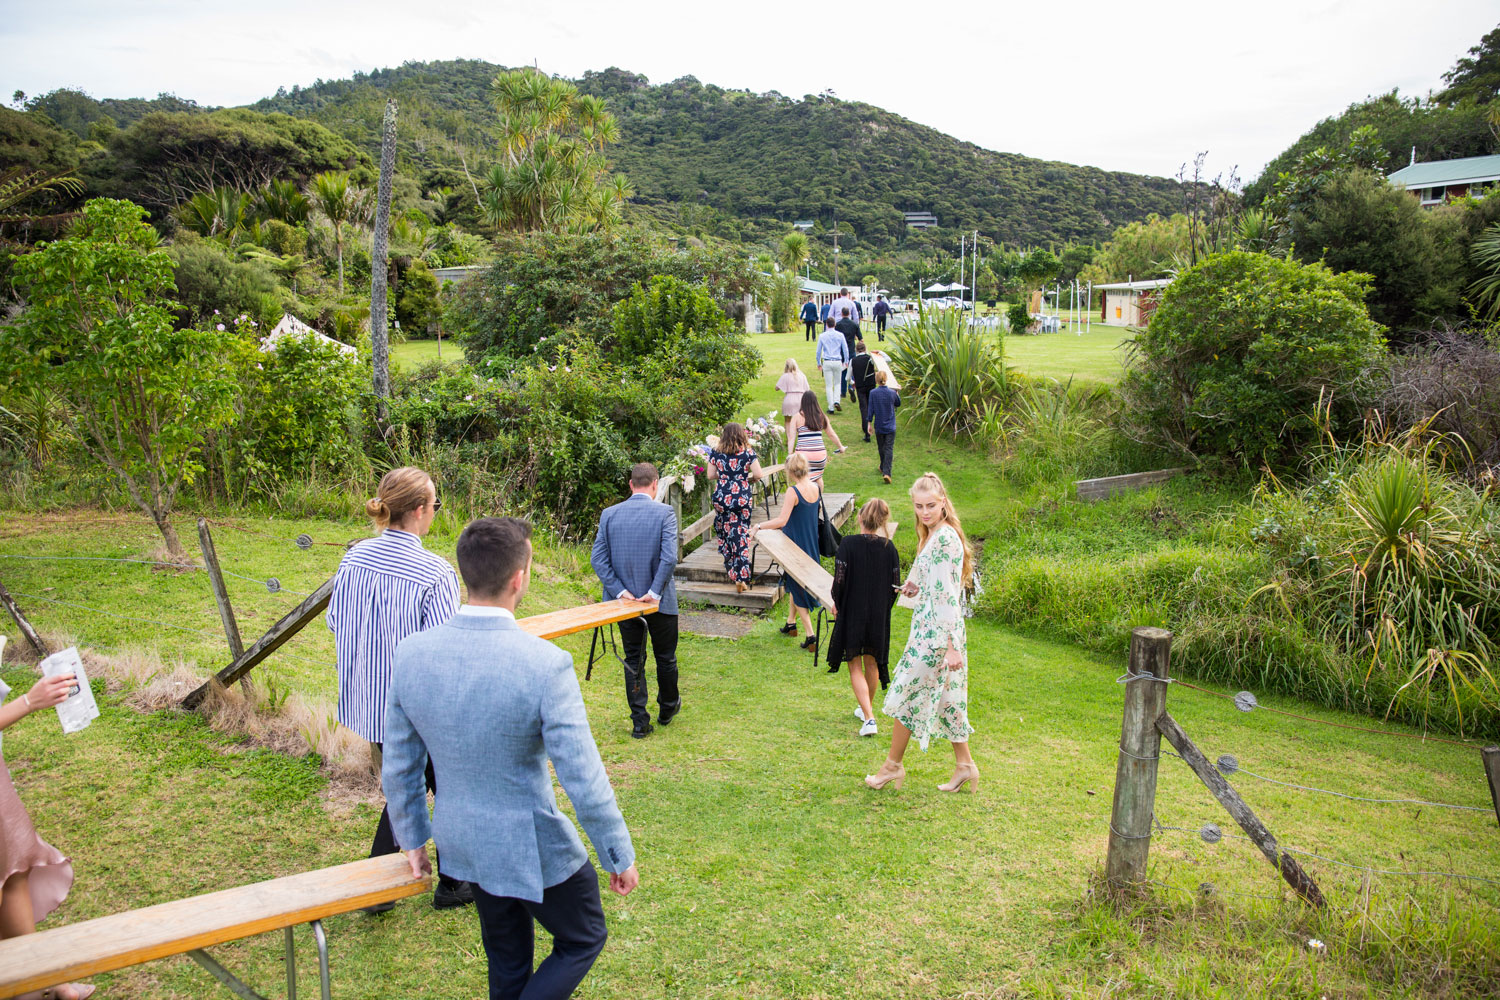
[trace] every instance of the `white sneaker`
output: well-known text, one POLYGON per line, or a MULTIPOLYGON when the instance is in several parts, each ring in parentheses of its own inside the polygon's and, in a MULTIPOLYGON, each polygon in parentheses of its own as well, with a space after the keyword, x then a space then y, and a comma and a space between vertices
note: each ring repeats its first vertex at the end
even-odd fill
POLYGON ((865 720, 859 731, 860 737, 871 737, 877 735, 877 723, 875 718, 872 717, 865 720))
POLYGON ((862 722, 867 721, 861 707, 857 703, 854 709, 854 715, 857 720, 862 722))

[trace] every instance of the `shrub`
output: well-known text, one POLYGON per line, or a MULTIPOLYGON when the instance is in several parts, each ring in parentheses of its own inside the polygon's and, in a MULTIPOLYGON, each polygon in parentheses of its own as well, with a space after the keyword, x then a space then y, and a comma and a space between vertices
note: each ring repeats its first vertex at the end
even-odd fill
POLYGON ((794 273, 783 273, 773 278, 769 312, 770 327, 773 332, 787 332, 793 329, 797 319, 800 282, 794 273))
POLYGON ((441 308, 439 304, 440 285, 438 279, 422 261, 414 261, 403 273, 398 284, 395 314, 407 337, 424 337, 430 334, 441 319, 441 308))
POLYGON ((1025 334, 1033 323, 1029 309, 1029 305, 1023 301, 1016 301, 1009 306, 1007 312, 1007 319, 1009 331, 1014 334, 1025 334))
POLYGON ((669 275, 701 285, 715 301, 722 304, 741 297, 755 286, 755 276, 742 257, 727 250, 701 249, 673 252, 642 237, 630 235, 533 234, 501 236, 493 266, 457 287, 445 316, 445 325, 464 341, 466 353, 475 363, 488 356, 529 357, 537 347, 565 328, 576 328, 591 338, 602 339, 610 332, 613 304, 626 296, 633 285, 647 282, 653 274, 669 275))
POLYGON ((1476 477, 1500 465, 1500 352, 1478 335, 1447 329, 1431 330, 1422 342, 1408 354, 1392 357, 1378 403, 1389 427, 1409 427, 1423 422, 1446 436, 1437 440, 1445 461, 1452 467, 1476 477))
POLYGON ((1380 326, 1370 319, 1362 302, 1369 278, 1358 274, 1337 274, 1321 264, 1305 265, 1260 254, 1235 251, 1211 256, 1184 271, 1166 290, 1150 324, 1135 340, 1136 357, 1121 386, 1131 436, 1190 454, 1224 456, 1244 462, 1285 459, 1319 436, 1314 411, 1323 400, 1335 432, 1354 426, 1362 403, 1372 398, 1385 348, 1380 326))
POLYGON ((216 316, 233 316, 244 312, 262 322, 275 323, 282 310, 282 291, 269 271, 261 263, 235 260, 221 244, 182 230, 169 250, 175 264, 176 299, 180 305, 177 314, 179 327, 217 323, 216 316))
POLYGON ((1323 184, 1288 219, 1294 253, 1305 262, 1321 261, 1337 272, 1359 271, 1374 278, 1368 301, 1371 317, 1395 331, 1405 331, 1433 318, 1460 314, 1465 273, 1462 220, 1451 213, 1424 211, 1410 193, 1397 189, 1380 176, 1360 169, 1337 174, 1323 184))
POLYGON ((955 433, 971 433, 984 419, 987 408, 1006 405, 1011 394, 1010 375, 1004 363, 1003 340, 994 341, 970 329, 962 310, 926 310, 916 325, 899 328, 892 332, 891 363, 905 394, 903 404, 912 408, 908 411, 928 414, 936 427, 955 433))

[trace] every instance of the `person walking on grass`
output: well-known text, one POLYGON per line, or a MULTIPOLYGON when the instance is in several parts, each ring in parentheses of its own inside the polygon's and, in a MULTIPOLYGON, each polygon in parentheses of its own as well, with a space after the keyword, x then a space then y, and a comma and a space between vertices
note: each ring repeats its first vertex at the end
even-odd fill
POLYGON ((973 731, 967 719, 967 662, 965 606, 974 586, 974 557, 956 512, 940 478, 930 471, 917 479, 910 490, 917 523, 918 552, 901 593, 916 600, 909 636, 883 705, 883 711, 895 721, 889 755, 875 774, 865 776, 865 784, 876 791, 891 783, 900 788, 905 776, 902 759, 913 734, 924 752, 933 736, 951 741, 956 758, 952 780, 937 787, 944 792, 959 792, 966 784, 977 791, 979 772, 970 752, 969 739, 973 731))
POLYGON ((709 452, 705 464, 706 476, 714 485, 712 500, 715 513, 714 528, 727 573, 738 594, 749 589, 752 568, 749 555, 750 531, 754 506, 754 483, 764 475, 756 455, 750 448, 746 430, 741 424, 732 422, 724 425, 717 443, 709 452))
POLYGON ((875 386, 870 395, 868 404, 870 424, 874 431, 879 455, 880 471, 884 483, 891 483, 894 441, 896 432, 895 411, 900 405, 900 394, 888 386, 889 376, 885 371, 876 370, 874 377, 875 386))
POLYGON ((800 410, 803 396, 810 388, 807 378, 801 371, 795 359, 789 357, 785 363, 783 373, 775 385, 776 390, 784 393, 781 410, 784 420, 786 440, 793 441, 793 418, 800 410))
POLYGON ((817 343, 815 362, 824 375, 827 410, 830 414, 842 409, 839 401, 843 373, 851 357, 845 335, 825 320, 827 324, 817 343))
POLYGON ((858 322, 846 307, 835 327, 844 336, 848 353, 841 381, 841 397, 848 397, 850 390, 850 384, 849 361, 856 355, 856 346, 860 340, 860 328, 858 322))
POLYGON ((801 409, 792 419, 792 427, 795 432, 795 445, 792 450, 804 457, 809 464, 810 478, 813 482, 821 483, 827 463, 828 453, 824 435, 832 438, 835 446, 835 453, 842 453, 844 447, 826 415, 820 410, 815 392, 808 391, 803 394, 801 409))
MULTIPOLYGON (((338 678, 338 721, 369 742, 373 765, 380 770, 384 738, 385 710, 396 646, 402 639, 445 623, 460 607, 457 575, 445 559, 424 549, 423 542, 441 505, 429 474, 415 467, 401 467, 386 473, 365 509, 379 535, 348 550, 339 563, 325 618, 334 635, 338 678)), ((436 910, 467 905, 473 901, 471 887, 447 875, 439 857, 438 876, 432 904, 436 910)), ((382 810, 370 851, 370 857, 398 853, 388 810, 382 810)), ((390 911, 395 903, 384 903, 365 908, 370 913, 390 911)), ((429 766, 426 776, 429 790, 436 790, 436 776, 429 766)))
MULTIPOLYGON (((785 463, 789 485, 777 516, 750 528, 751 541, 763 529, 778 529, 814 561, 819 561, 818 514, 822 494, 821 485, 810 478, 808 461, 802 453, 793 453, 785 463)), ((798 620, 807 634, 800 648, 811 649, 816 641, 810 616, 811 610, 819 607, 819 601, 787 574, 783 579, 789 595, 788 621, 780 630, 781 634, 796 637, 798 620)))
POLYGON ((648 462, 632 466, 629 479, 630 498, 603 510, 591 554, 591 564, 602 584, 604 601, 619 599, 655 604, 654 613, 618 622, 624 653, 624 672, 627 700, 632 719, 632 738, 642 739, 655 730, 651 725, 644 665, 648 631, 657 669, 659 724, 665 727, 681 709, 676 652, 679 640, 678 611, 673 575, 677 561, 678 526, 671 506, 655 502, 659 477, 656 468, 648 462))
POLYGON ((828 648, 829 672, 837 672, 841 664, 847 663, 862 737, 876 736, 878 729, 871 702, 877 683, 883 688, 889 684, 888 659, 890 640, 890 617, 901 582, 899 553, 884 532, 891 512, 886 501, 873 497, 863 505, 857 518, 861 533, 848 535, 841 540, 835 560, 834 578, 831 590, 835 622, 828 648))
MULTIPOLYGON (((0 754, 0 941, 34 933, 36 925, 64 902, 75 879, 71 861, 39 836, 14 786, 4 757, 0 754)), ((0 679, 0 732, 33 713, 59 705, 69 697, 77 676, 71 672, 40 678, 25 692, 7 702, 10 688, 0 679)), ((19 1000, 83 1000, 96 992, 93 985, 67 983, 20 995, 19 1000)), ((6 639, 0 635, 0 650, 6 639)))
POLYGON ((604 947, 607 935, 598 874, 571 821, 559 810, 549 761, 616 894, 626 896, 639 884, 633 845, 591 733, 572 656, 549 642, 520 630, 515 613, 529 586, 532 565, 531 526, 523 520, 508 517, 476 519, 457 542, 457 557, 470 600, 444 624, 400 642, 385 720, 386 742, 382 778, 395 833, 415 879, 431 873, 425 845, 433 839, 454 871, 472 884, 487 964, 490 1000, 563 1000, 572 995, 604 947), (552 937, 552 952, 534 969, 534 921, 552 937), (442 780, 430 818, 423 772, 435 766, 442 780))
POLYGON ((877 295, 877 300, 873 308, 873 314, 876 324, 879 341, 884 341, 885 337, 884 333, 891 310, 889 304, 882 295, 877 295))
POLYGON ((805 326, 805 342, 812 342, 818 327, 820 318, 819 309, 814 300, 810 299, 801 306, 800 316, 805 326))
POLYGON ((867 352, 865 342, 859 339, 855 346, 855 353, 850 366, 850 376, 859 407, 863 440, 868 443, 871 439, 871 428, 869 408, 869 396, 877 384, 876 375, 877 369, 873 357, 867 352))

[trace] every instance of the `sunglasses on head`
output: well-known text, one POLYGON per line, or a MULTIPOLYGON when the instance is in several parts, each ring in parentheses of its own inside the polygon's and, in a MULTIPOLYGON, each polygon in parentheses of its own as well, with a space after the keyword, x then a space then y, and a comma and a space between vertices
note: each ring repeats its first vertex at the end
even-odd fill
POLYGON ((439 498, 435 498, 432 502, 431 506, 433 511, 436 512, 442 508, 442 500, 439 498))

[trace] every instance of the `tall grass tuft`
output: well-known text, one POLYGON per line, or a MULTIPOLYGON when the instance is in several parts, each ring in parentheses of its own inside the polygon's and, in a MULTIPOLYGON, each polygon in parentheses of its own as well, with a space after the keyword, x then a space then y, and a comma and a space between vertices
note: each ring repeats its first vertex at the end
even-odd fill
POLYGON ((960 310, 926 310, 917 324, 894 331, 890 353, 892 366, 904 390, 903 404, 930 418, 934 426, 955 436, 973 432, 985 422, 986 412, 1007 405, 1012 392, 1012 376, 1004 361, 1003 343, 971 329, 960 310))

